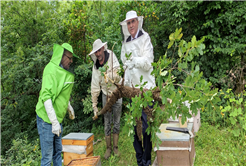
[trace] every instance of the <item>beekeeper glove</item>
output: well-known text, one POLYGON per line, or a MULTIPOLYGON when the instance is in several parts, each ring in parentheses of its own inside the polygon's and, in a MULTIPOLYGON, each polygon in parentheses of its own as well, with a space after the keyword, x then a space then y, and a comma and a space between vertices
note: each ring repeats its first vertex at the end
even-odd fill
POLYGON ((56 134, 59 138, 59 136, 61 132, 61 128, 60 124, 57 119, 54 108, 53 107, 51 99, 49 99, 44 102, 45 109, 47 113, 49 119, 52 124, 52 133, 56 134))
POLYGON ((71 105, 70 102, 70 100, 68 104, 68 109, 67 109, 69 114, 69 118, 72 120, 75 119, 75 115, 74 110, 71 105))
POLYGON ((135 64, 135 68, 137 68, 141 69, 145 71, 148 71, 152 68, 151 61, 149 58, 145 57, 133 57, 132 59, 132 63, 133 63, 135 64))
POLYGON ((134 61, 130 60, 126 60, 125 65, 125 67, 126 65, 128 69, 131 70, 132 70, 135 65, 134 61))
MULTIPOLYGON (((104 81, 107 85, 109 78, 108 80, 108 76, 104 71, 104 81)), ((111 78, 110 77, 110 79, 111 79, 111 78)))
POLYGON ((96 106, 94 107, 93 108, 94 112, 94 116, 97 116, 98 112, 98 108, 96 106))

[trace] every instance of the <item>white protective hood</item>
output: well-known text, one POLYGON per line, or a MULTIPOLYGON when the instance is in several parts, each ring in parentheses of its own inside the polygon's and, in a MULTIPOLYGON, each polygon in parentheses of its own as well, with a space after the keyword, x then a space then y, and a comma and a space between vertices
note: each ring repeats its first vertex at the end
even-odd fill
POLYGON ((135 65, 131 70, 127 69, 125 71, 125 86, 132 86, 140 85, 140 78, 142 74, 143 78, 142 84, 147 81, 148 83, 143 87, 148 89, 153 88, 156 86, 155 82, 155 78, 151 73, 153 70, 153 66, 150 64, 154 61, 153 48, 149 34, 142 29, 143 22, 143 18, 144 17, 140 16, 138 17, 139 23, 138 27, 143 33, 143 35, 134 40, 127 42, 126 41, 130 34, 127 27, 126 21, 124 21, 120 23, 124 37, 122 44, 121 55, 121 59, 124 65, 125 65, 126 61, 125 53, 129 55, 131 52, 131 60, 135 65))
MULTIPOLYGON (((127 22, 126 21, 122 21, 120 24, 122 28, 122 32, 124 36, 124 43, 126 40, 130 35, 130 34, 127 28, 127 22)), ((139 20, 138 29, 143 31, 142 27, 143 23, 143 16, 138 16, 138 22, 139 20)))

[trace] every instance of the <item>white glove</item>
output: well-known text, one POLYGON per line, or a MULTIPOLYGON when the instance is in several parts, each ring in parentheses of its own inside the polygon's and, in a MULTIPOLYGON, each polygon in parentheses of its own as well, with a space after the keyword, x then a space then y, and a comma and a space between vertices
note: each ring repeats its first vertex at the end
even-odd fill
POLYGON ((74 118, 75 120, 75 115, 74 110, 70 104, 70 100, 68 104, 68 109, 67 109, 69 114, 69 118, 73 120, 74 118))
POLYGON ((98 108, 97 107, 93 107, 94 112, 94 116, 97 116, 98 112, 98 108))
POLYGON ((125 65, 125 67, 126 65, 128 69, 131 70, 132 70, 132 69, 135 65, 135 63, 131 60, 126 60, 125 65))
POLYGON ((49 119, 52 124, 52 133, 56 134, 59 138, 59 136, 61 132, 61 128, 60 124, 57 119, 54 108, 53 107, 51 99, 49 99, 45 101, 44 104, 47 114, 49 119))

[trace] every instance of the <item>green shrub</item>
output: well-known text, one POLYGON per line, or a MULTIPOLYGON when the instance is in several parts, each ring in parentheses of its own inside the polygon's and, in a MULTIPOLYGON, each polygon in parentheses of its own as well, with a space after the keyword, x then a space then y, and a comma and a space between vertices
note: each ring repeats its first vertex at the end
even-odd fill
POLYGON ((41 159, 41 150, 39 146, 39 139, 36 140, 32 143, 28 142, 27 137, 23 138, 25 139, 16 139, 12 141, 12 145, 10 149, 8 150, 7 150, 6 154, 3 159, 2 162, 3 165, 23 166, 36 166, 40 165, 41 159))
MULTIPOLYGON (((224 113, 229 113, 229 116, 226 118, 229 118, 230 122, 231 130, 230 130, 233 134, 234 136, 239 137, 241 137, 243 141, 246 133, 246 102, 245 97, 246 95, 245 90, 241 93, 237 95, 234 94, 231 90, 232 89, 228 89, 225 94, 224 98, 228 99, 227 104, 227 106, 223 107, 221 105, 221 115, 224 116, 224 113)), ((246 143, 243 144, 246 145, 246 143)))

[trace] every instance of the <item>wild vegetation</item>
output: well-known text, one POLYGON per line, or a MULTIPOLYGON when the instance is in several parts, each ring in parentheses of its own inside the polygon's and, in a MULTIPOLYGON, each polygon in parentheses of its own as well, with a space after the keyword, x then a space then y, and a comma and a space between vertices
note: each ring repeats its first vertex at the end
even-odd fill
MULTIPOLYGON (((144 30, 149 33, 154 49, 155 62, 153 63, 157 85, 163 97, 159 104, 165 104, 165 110, 155 107, 156 111, 153 115, 152 123, 149 132, 157 132, 159 123, 176 112, 188 116, 187 109, 180 103, 185 100, 193 100, 192 109, 201 108, 201 114, 202 126, 196 137, 196 159, 195 164, 202 165, 241 165, 246 162, 245 154, 246 124, 246 95, 245 91, 246 77, 246 36, 245 32, 246 26, 246 2, 228 1, 224 2, 192 1, 175 2, 125 1, 120 2, 84 1, 61 2, 55 1, 1 1, 1 153, 2 163, 6 165, 38 165, 40 158, 40 152, 36 122, 36 115, 35 110, 41 86, 43 69, 51 58, 53 44, 67 42, 73 46, 75 52, 81 59, 75 60, 71 70, 75 75, 75 85, 73 89, 71 104, 75 111, 76 119, 72 121, 67 117, 63 120, 64 131, 63 135, 73 132, 93 132, 97 138, 103 138, 103 119, 101 115, 96 121, 92 120, 93 114, 91 106, 90 86, 92 61, 87 55, 91 51, 94 40, 100 38, 103 42, 107 41, 110 50, 115 43, 113 51, 120 61, 120 54, 122 37, 119 22, 125 19, 126 11, 135 10, 140 15, 144 16, 144 30), (174 104, 167 104, 166 98, 172 99, 174 104), (213 157, 215 153, 217 158, 213 157)), ((132 118, 140 116, 135 112, 141 103, 144 107, 153 97, 151 93, 146 93, 145 99, 138 95, 133 100, 137 101, 134 106, 128 106, 128 99, 124 98, 122 122, 123 134, 119 141, 123 155, 119 158, 112 156, 109 161, 103 160, 103 165, 115 165, 123 159, 124 153, 130 161, 122 161, 123 165, 134 165, 135 154, 131 143, 132 137, 127 137, 133 126, 128 125, 132 118)), ((95 145, 95 154, 103 156, 104 140, 95 145)), ((153 142, 159 142, 153 133, 153 142)))

